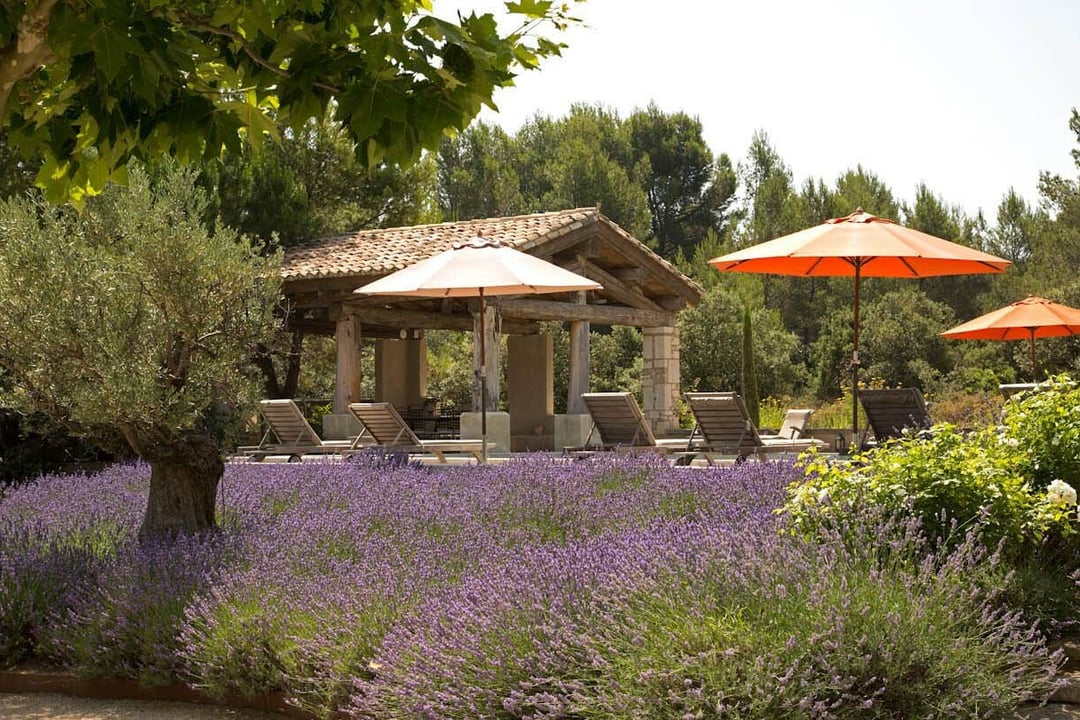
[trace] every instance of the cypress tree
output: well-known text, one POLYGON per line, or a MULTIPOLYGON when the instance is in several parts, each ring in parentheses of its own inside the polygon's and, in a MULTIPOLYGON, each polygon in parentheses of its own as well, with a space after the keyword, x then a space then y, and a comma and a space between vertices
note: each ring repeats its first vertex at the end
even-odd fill
POLYGON ((742 342, 742 372, 743 398, 750 417, 755 425, 759 424, 760 418, 760 401, 754 357, 752 325, 750 307, 744 304, 742 342))

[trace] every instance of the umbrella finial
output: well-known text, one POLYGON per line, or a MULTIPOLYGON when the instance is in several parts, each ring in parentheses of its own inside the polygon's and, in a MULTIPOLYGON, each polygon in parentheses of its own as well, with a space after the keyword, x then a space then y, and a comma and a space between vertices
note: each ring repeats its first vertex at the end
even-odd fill
POLYGON ((499 248, 509 246, 508 244, 496 238, 489 238, 484 236, 481 229, 472 239, 465 241, 457 241, 452 244, 453 249, 477 249, 487 247, 499 248))

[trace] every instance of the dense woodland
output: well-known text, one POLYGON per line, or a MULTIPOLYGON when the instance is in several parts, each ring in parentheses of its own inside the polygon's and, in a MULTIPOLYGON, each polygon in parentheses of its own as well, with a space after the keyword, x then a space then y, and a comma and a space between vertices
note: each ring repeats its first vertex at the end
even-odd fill
MULTIPOLYGON (((406 169, 384 164, 371 171, 358 162, 349 137, 331 122, 309 123, 301 133, 282 128, 282 141, 227 154, 221 163, 206 166, 198 180, 211 198, 205 223, 211 228, 216 219, 271 249, 357 229, 528 213, 593 205, 706 288, 706 300, 681 316, 683 390, 740 387, 743 308, 750 311, 760 396, 830 399, 843 392, 851 338, 851 280, 846 278, 795 278, 717 273, 705 261, 730 250, 764 241, 861 208, 932 234, 991 252, 1015 263, 1006 275, 907 280, 873 279, 864 284, 862 352, 865 375, 874 383, 916 385, 930 391, 986 388, 1031 377, 1025 344, 953 342, 938 337, 939 331, 1033 292, 1072 305, 1080 304, 1080 182, 1045 172, 1039 179, 1040 196, 1031 202, 1006 187, 993 213, 966 214, 928 186, 892 188, 869 167, 854 167, 832 181, 816 177, 796 186, 793 172, 762 130, 741 153, 717 152, 705 144, 699 119, 651 106, 623 117, 605 107, 581 105, 559 118, 537 115, 513 134, 479 121, 406 169)), ((594 328, 592 382, 594 389, 639 389, 640 334, 632 328, 594 328)), ((429 337, 432 394, 463 403, 468 399, 469 339, 461 334, 434 332, 429 337)), ((305 338, 303 373, 291 383, 280 381, 267 362, 268 392, 320 396, 332 383, 332 354, 328 340, 305 338)), ((27 192, 38 169, 0 143, 0 192, 7 196, 27 192)), ((1040 341, 1040 371, 1047 373, 1079 368, 1080 346, 1074 339, 1040 341)), ((558 363, 565 359, 563 329, 552 323, 558 363)), ((1069 123, 1080 145, 1080 116, 1074 111, 1069 123)), ((300 347, 285 338, 279 357, 300 347)), ((557 405, 565 402, 564 388, 556 388, 557 405)), ((1080 149, 1072 151, 1080 171, 1080 149)))
MULTIPOLYGON (((926 185, 896 190, 867 167, 855 167, 833 180, 811 179, 800 185, 764 131, 740 155, 716 151, 705 144, 699 119, 651 106, 624 117, 600 106, 576 106, 563 118, 537 115, 512 135, 493 125, 476 123, 407 170, 384 166, 371 173, 358 165, 347 141, 332 124, 312 125, 305 134, 230 159, 202 176, 225 223, 271 244, 289 245, 352 229, 520 214, 599 204, 605 214, 708 289, 703 305, 681 314, 682 386, 686 390, 740 387, 742 311, 747 306, 753 319, 757 377, 762 397, 833 398, 843 392, 851 339, 851 280, 846 278, 796 278, 718 273, 705 261, 730 250, 764 241, 861 208, 932 234, 991 252, 1015 263, 1005 275, 906 280, 873 279, 864 284, 862 359, 870 382, 919 386, 929 391, 987 389, 1031 377, 1024 343, 954 342, 939 338, 939 331, 1033 292, 1072 305, 1080 304, 1080 187, 1076 179, 1043 174, 1038 198, 1030 201, 1003 187, 999 207, 970 216, 926 185)), ((632 328, 594 328, 593 388, 637 390, 640 370, 640 335, 632 328)), ((469 338, 436 332, 430 337, 433 394, 467 401, 469 338)), ((1074 339, 1039 342, 1040 368, 1047 373, 1077 368, 1080 347, 1074 339)), ((326 389, 329 352, 310 341, 299 392, 318 395, 326 389)), ((1080 143, 1080 117, 1074 112, 1069 125, 1080 143)), ((565 339, 554 325, 558 358, 565 339)), ((557 404, 565 401, 561 387, 556 389, 557 404)))

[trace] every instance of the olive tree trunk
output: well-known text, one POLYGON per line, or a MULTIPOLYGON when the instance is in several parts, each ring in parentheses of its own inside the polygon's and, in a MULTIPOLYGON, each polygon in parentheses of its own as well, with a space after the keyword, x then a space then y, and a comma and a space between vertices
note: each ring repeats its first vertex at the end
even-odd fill
POLYGON ((192 434, 170 442, 131 443, 138 454, 151 465, 150 491, 144 517, 139 530, 140 539, 163 535, 192 534, 216 527, 215 511, 218 486, 224 471, 224 465, 217 442, 212 436, 201 434, 192 434))

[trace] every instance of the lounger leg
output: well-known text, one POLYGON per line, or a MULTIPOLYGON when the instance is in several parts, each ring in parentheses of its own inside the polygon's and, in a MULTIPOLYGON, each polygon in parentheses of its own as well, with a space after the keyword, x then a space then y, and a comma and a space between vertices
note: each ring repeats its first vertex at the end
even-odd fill
POLYGON ((445 464, 447 463, 444 451, 436 451, 438 450, 432 452, 436 457, 438 462, 441 464, 445 464))

